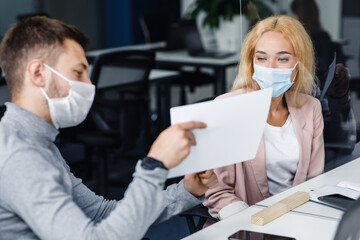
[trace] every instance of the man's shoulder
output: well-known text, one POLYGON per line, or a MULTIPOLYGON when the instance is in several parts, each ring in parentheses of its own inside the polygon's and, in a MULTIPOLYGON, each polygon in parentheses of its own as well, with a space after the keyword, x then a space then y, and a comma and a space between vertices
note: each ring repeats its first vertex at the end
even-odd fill
MULTIPOLYGON (((40 158, 42 157, 42 149, 34 143, 30 141, 22 134, 21 129, 17 130, 6 125, 0 122, 0 174, 6 164, 10 164, 15 163, 20 165, 20 161, 31 161, 31 159, 40 158)), ((19 168, 23 167, 22 164, 19 168)))

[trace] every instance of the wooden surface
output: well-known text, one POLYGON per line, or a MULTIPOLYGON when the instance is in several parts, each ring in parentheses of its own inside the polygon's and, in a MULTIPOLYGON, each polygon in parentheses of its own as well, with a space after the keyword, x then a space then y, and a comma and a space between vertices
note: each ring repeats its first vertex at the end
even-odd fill
POLYGON ((303 204, 309 200, 309 194, 310 193, 306 192, 299 191, 282 200, 268 207, 253 215, 252 216, 252 223, 256 225, 260 225, 262 226, 270 222, 284 214, 290 211, 303 204))

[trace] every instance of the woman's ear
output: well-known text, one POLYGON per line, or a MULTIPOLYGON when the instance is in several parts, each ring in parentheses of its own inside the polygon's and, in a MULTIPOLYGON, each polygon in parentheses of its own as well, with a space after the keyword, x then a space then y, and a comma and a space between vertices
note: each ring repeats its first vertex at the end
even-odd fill
POLYGON ((44 87, 46 83, 46 74, 44 65, 42 60, 38 59, 33 59, 27 64, 26 73, 28 76, 31 83, 38 87, 44 87))

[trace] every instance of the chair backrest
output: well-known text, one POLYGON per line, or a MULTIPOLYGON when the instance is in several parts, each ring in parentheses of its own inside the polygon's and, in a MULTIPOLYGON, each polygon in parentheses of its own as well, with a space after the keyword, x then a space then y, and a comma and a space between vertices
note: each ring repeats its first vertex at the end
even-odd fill
POLYGON ((105 134, 119 138, 122 149, 130 149, 136 147, 140 138, 148 145, 150 116, 149 109, 149 87, 148 80, 149 74, 154 64, 155 54, 149 51, 133 50, 129 51, 121 51, 106 53, 98 56, 95 60, 92 67, 91 78, 96 87, 97 91, 93 107, 89 113, 96 127, 105 134))
POLYGON ((172 21, 170 16, 168 14, 158 13, 143 13, 140 17, 139 22, 146 41, 148 43, 158 42, 161 41, 165 41, 172 21))
POLYGON ((2 71, 0 67, 0 119, 1 119, 6 109, 5 102, 11 101, 10 100, 10 96, 8 88, 5 81, 4 77, 2 77, 2 71))
POLYGON ((335 237, 334 239, 339 240, 356 240, 360 239, 360 224, 359 220, 360 212, 360 199, 359 199, 355 201, 355 202, 344 214, 338 226, 335 237))

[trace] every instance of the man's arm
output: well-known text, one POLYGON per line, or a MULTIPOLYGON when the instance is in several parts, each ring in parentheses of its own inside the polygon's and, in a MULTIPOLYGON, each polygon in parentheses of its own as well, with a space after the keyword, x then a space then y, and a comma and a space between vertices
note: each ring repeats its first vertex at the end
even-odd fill
POLYGON ((166 207, 154 224, 157 224, 161 222, 165 221, 174 216, 195 206, 200 204, 205 198, 205 193, 208 189, 212 189, 218 185, 218 180, 216 175, 212 170, 208 170, 203 172, 185 175, 184 179, 177 184, 173 184, 168 187, 164 192, 165 197, 164 198, 166 207))
POLYGON ((109 215, 99 223, 94 222, 84 214, 77 204, 73 201, 71 193, 72 189, 64 184, 63 174, 35 151, 28 151, 23 153, 15 154, 4 168, 0 177, 1 201, 24 221, 27 226, 41 239, 139 239, 144 235, 148 228, 159 216, 165 207, 163 192, 163 188, 167 173, 165 169, 144 170, 138 164, 133 180, 125 194, 124 199, 120 201, 109 215))

